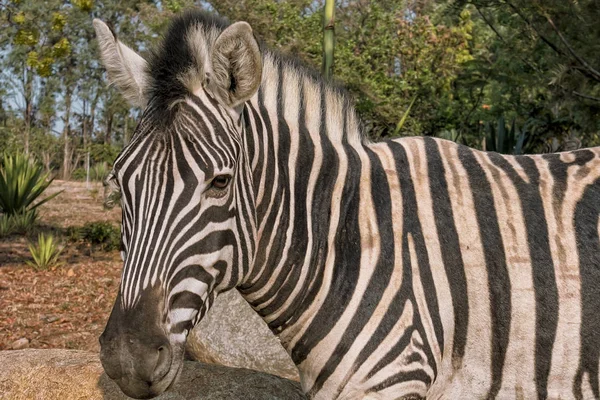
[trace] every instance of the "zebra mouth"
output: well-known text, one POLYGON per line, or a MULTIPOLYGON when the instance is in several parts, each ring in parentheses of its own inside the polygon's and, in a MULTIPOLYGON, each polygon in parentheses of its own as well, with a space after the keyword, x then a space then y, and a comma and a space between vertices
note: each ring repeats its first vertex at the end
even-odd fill
MULTIPOLYGON (((101 360, 106 373, 119 387, 124 394, 130 397, 138 399, 150 399, 172 389, 178 380, 184 364, 184 352, 182 346, 172 344, 163 346, 164 350, 158 352, 164 351, 163 357, 134 357, 125 349, 120 348, 117 353, 107 347, 104 354, 101 354, 101 360)), ((148 349, 145 354, 151 354, 152 350, 148 349)))
POLYGON ((130 397, 138 399, 150 399, 158 396, 165 392, 170 391, 176 384, 182 371, 183 362, 180 362, 178 366, 175 367, 175 372, 170 371, 164 378, 157 382, 148 382, 132 376, 124 376, 115 380, 118 385, 124 394, 130 397))

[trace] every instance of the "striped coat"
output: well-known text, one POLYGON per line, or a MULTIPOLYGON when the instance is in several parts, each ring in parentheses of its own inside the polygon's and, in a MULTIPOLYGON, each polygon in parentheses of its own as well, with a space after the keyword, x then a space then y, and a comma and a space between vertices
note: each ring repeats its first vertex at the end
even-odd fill
POLYGON ((279 338, 300 370, 302 385, 309 397, 319 399, 531 399, 599 399, 600 311, 600 149, 590 149, 540 156, 506 156, 473 150, 448 141, 431 138, 407 138, 371 143, 362 136, 359 120, 345 94, 284 57, 257 46, 244 24, 231 25, 193 12, 175 21, 162 46, 147 64, 121 50, 120 64, 137 63, 145 79, 124 82, 110 49, 116 39, 100 29, 102 56, 112 78, 132 100, 147 107, 133 142, 116 161, 112 184, 123 191, 125 264, 120 296, 101 340, 103 365, 126 393, 143 396, 163 392, 179 372, 181 351, 188 330, 203 317, 218 293, 236 287, 279 338), (138 332, 135 340, 154 343, 165 332, 170 358, 169 369, 128 345, 123 332, 136 332, 128 322, 141 317, 150 328, 138 332), (171 218, 144 218, 153 213, 144 204, 171 218), (142 371, 150 377, 135 384, 130 383, 142 371), (189 221, 182 232, 177 218, 189 221), (157 257, 174 252, 187 257, 157 257), (147 366, 163 371, 160 379, 147 366), (129 371, 122 360, 131 359, 129 371))

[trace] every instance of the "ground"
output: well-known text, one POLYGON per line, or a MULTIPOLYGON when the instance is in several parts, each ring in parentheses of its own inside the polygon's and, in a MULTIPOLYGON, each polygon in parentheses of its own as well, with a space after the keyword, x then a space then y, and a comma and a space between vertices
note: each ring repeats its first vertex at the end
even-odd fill
POLYGON ((65 248, 61 256, 62 265, 52 270, 36 271, 25 262, 31 259, 28 248, 28 240, 36 237, 36 231, 29 238, 14 236, 0 240, 0 350, 10 349, 13 342, 24 338, 29 339, 29 348, 63 348, 99 351, 98 339, 109 315, 118 287, 122 265, 118 251, 105 252, 88 245, 67 240, 65 232, 70 227, 78 227, 90 221, 110 221, 117 225, 120 220, 120 207, 106 212, 102 205, 102 186, 98 183, 87 185, 81 182, 54 181, 46 193, 50 194, 60 190, 65 191, 41 207, 38 231, 51 232, 62 239, 65 248))

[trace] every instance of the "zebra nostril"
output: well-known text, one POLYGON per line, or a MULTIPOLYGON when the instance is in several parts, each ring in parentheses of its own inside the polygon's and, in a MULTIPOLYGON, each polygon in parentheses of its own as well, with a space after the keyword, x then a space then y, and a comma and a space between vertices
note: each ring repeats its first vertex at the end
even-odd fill
POLYGON ((170 346, 167 344, 158 347, 157 349, 158 355, 153 375, 153 380, 157 381, 161 379, 169 372, 171 364, 171 355, 170 346))

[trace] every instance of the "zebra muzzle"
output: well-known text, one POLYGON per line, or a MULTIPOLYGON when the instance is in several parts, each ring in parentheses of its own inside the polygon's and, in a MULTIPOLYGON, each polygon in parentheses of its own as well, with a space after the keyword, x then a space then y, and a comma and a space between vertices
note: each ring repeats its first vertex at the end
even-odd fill
POLYGON ((178 374, 182 360, 182 350, 178 349, 178 345, 172 345, 160 324, 160 319, 144 318, 140 309, 122 311, 119 299, 117 299, 104 331, 99 340, 101 346, 100 359, 107 375, 118 384, 122 391, 127 395, 134 398, 152 398, 162 393, 171 386, 178 374))

